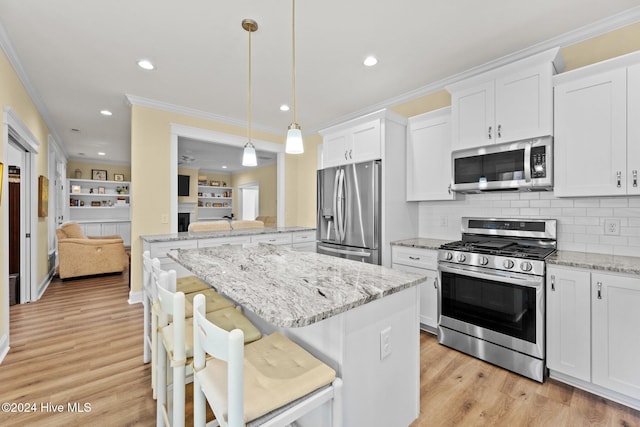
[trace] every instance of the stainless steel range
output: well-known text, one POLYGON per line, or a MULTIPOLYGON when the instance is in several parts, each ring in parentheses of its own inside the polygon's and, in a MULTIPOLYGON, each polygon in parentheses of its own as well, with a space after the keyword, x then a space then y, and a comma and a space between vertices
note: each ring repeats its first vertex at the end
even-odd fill
POLYGON ((438 263, 441 285, 438 292, 439 315, 438 340, 443 344, 541 382, 545 379, 545 258, 556 251, 556 220, 534 219, 493 219, 464 217, 462 221, 462 240, 442 245, 439 250, 438 263))

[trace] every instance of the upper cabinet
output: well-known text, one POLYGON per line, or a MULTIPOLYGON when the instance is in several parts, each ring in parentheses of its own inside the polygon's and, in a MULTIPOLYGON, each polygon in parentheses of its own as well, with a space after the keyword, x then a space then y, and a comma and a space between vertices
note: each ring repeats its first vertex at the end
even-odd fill
POLYGON ((381 123, 380 119, 374 119, 358 125, 327 134, 323 136, 323 168, 353 163, 359 163, 364 161, 381 159, 381 123))
POLYGON ((555 178, 554 193, 558 197, 631 195, 640 194, 638 183, 638 172, 640 168, 640 123, 637 119, 640 114, 640 54, 634 53, 563 74, 554 78, 555 92, 555 178))
POLYGON ((552 76, 563 69, 559 49, 555 48, 454 84, 447 87, 452 96, 452 149, 456 150, 477 147, 490 144, 514 141, 553 134, 553 95, 552 76))
POLYGON ((407 145, 406 166, 407 190, 407 201, 444 200, 450 200, 454 198, 454 194, 451 190, 451 109, 448 107, 409 118, 407 145))

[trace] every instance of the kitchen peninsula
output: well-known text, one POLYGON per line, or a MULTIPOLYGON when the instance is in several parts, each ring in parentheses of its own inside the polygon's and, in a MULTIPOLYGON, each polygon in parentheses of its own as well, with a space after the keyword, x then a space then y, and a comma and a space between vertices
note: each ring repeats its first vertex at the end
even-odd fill
MULTIPOLYGON (((343 425, 409 425, 419 414, 419 360, 418 285, 425 280, 425 276, 309 252, 297 252, 289 247, 259 243, 169 251, 169 257, 242 307, 246 315, 265 333, 280 330, 333 368, 343 380, 343 425)), ((302 426, 326 425, 327 407, 298 422, 302 426)))

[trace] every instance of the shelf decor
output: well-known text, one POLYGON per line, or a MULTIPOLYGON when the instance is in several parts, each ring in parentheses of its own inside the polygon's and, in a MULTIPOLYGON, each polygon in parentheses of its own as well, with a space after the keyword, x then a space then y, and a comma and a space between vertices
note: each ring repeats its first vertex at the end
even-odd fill
POLYGON ((114 181, 124 181, 124 174, 114 174, 114 181))
POLYGON ((107 179, 107 170, 93 169, 92 170, 92 179, 95 180, 99 180, 106 181, 107 179))

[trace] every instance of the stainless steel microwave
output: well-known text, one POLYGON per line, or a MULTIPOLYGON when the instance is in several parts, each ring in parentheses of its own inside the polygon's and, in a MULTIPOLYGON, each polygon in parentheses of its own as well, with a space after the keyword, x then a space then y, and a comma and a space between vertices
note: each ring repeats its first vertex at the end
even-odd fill
POLYGON ((486 191, 513 190, 518 191, 536 191, 553 190, 553 149, 551 136, 539 138, 454 151, 452 155, 452 191, 464 193, 474 193, 486 191))

